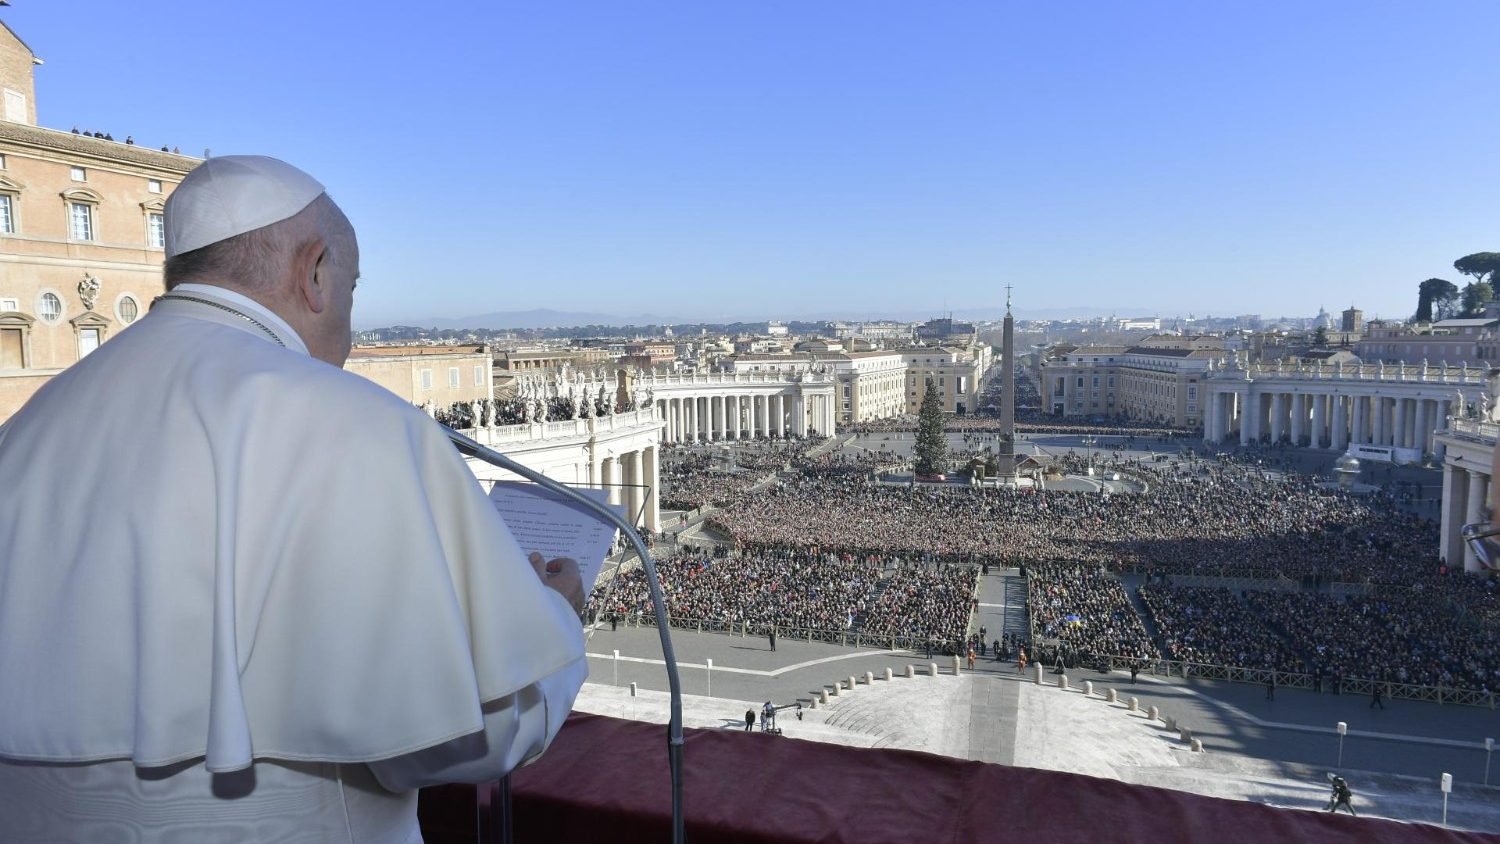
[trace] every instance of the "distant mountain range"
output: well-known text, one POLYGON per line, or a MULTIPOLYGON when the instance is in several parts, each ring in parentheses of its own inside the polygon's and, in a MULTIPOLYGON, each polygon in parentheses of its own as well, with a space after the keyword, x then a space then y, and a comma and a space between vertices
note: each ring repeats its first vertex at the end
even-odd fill
MULTIPOLYGON (((702 323, 719 324, 737 321, 751 322, 772 319, 783 321, 888 321, 911 322, 922 321, 949 314, 910 310, 759 314, 745 316, 720 314, 695 318, 674 315, 644 314, 629 316, 591 312, 575 312, 550 309, 533 309, 517 311, 503 311, 460 317, 431 317, 420 319, 401 319, 361 325, 366 329, 398 324, 443 329, 531 329, 593 325, 617 326, 672 325, 702 323)), ((1061 308, 1015 309, 1017 319, 1086 319, 1111 315, 1140 317, 1148 314, 1140 309, 1117 309, 1078 306, 1061 308)), ((963 320, 998 320, 1004 317, 1004 307, 988 308, 952 309, 952 317, 963 320)))
POLYGON ((593 325, 663 325, 678 324, 689 321, 675 317, 646 314, 629 317, 622 317, 611 314, 560 311, 551 309, 534 309, 518 311, 505 311, 453 318, 430 318, 415 320, 400 320, 400 324, 409 324, 424 327, 461 329, 466 328, 481 329, 528 329, 593 325))

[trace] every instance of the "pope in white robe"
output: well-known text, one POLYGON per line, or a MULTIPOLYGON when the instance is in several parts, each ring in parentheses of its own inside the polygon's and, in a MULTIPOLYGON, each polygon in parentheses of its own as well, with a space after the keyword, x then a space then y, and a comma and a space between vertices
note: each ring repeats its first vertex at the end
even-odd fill
MULTIPOLYGON (((179 283, 142 319, 51 381, 0 432, 0 841, 417 842, 416 788, 427 784, 493 780, 543 751, 566 717, 587 671, 576 609, 535 572, 440 427, 422 412, 369 382, 309 353, 330 343, 318 316, 278 309, 226 286, 179 283)), ((333 205, 305 175, 271 159, 240 157, 250 172, 219 171, 219 190, 292 182, 272 223, 333 205)), ((177 191, 178 235, 192 243, 260 221, 242 214, 187 238, 189 202, 230 202, 186 193, 197 171, 177 191)), ((340 283, 319 258, 308 289, 340 283)))

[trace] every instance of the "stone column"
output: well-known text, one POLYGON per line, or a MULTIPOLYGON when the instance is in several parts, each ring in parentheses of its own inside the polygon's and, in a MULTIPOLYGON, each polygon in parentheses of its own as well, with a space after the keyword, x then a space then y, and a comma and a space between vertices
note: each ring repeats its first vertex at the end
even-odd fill
POLYGON ((1406 400, 1398 398, 1393 400, 1393 407, 1392 446, 1396 448, 1406 448, 1406 400))
POLYGON ((731 396, 726 398, 728 405, 729 426, 728 432, 736 442, 741 439, 741 398, 738 396, 731 396))
POLYGON ((642 511, 645 504, 646 492, 644 487, 645 481, 643 469, 643 458, 640 449, 625 454, 625 469, 626 483, 631 485, 626 488, 629 517, 637 527, 644 525, 644 515, 642 511))
POLYGON ((1270 435, 1272 442, 1279 442, 1285 433, 1285 420, 1287 416, 1287 395, 1279 392, 1273 395, 1271 401, 1270 435))
MULTIPOLYGON (((1476 523, 1488 521, 1486 510, 1486 490, 1489 478, 1477 471, 1468 470, 1465 523, 1476 523)), ((1464 547, 1464 570, 1470 572, 1480 571, 1482 567, 1467 543, 1462 543, 1464 547)))
POLYGON ((666 440, 670 442, 678 442, 680 438, 680 402, 676 399, 665 399, 664 402, 667 421, 666 440))
POLYGON ((771 436, 770 417, 770 401, 771 397, 766 395, 761 395, 756 398, 758 409, 758 432, 760 436, 767 437, 771 436))
POLYGON ((659 495, 660 479, 659 446, 650 446, 642 451, 643 483, 647 485, 645 492, 645 508, 644 517, 646 530, 654 532, 660 531, 659 516, 659 495))
POLYGON ((1343 451, 1348 448, 1347 403, 1343 395, 1332 395, 1329 400, 1333 403, 1332 414, 1332 443, 1334 450, 1343 451))
POLYGON ((618 471, 618 464, 615 457, 604 457, 601 463, 602 484, 607 491, 609 504, 621 504, 618 471))
POLYGON ((1252 440, 1252 427, 1254 415, 1252 411, 1253 403, 1250 399, 1249 389, 1247 387, 1244 393, 1237 393, 1237 401, 1240 407, 1239 419, 1240 427, 1240 445, 1248 445, 1252 440))
POLYGON ((1364 443, 1363 434, 1363 419, 1362 415, 1364 402, 1364 397, 1360 395, 1352 395, 1347 398, 1349 405, 1349 443, 1354 444, 1364 443))
POLYGON ((1430 452, 1431 435, 1430 410, 1430 401, 1423 398, 1415 399, 1415 434, 1411 447, 1416 449, 1424 455, 1430 452))
POLYGON ((1371 445, 1385 445, 1386 429, 1384 413, 1384 399, 1379 395, 1370 397, 1371 435, 1371 445))
POLYGON ((771 431, 775 436, 786 437, 785 423, 784 402, 784 397, 777 395, 771 398, 772 409, 771 431))
POLYGON ((1300 392, 1291 396, 1290 427, 1289 435, 1294 445, 1300 446, 1306 431, 1306 396, 1300 392))
POLYGON ((1310 447, 1314 449, 1320 449, 1324 447, 1325 439, 1325 430, 1326 424, 1325 419, 1327 400, 1327 396, 1322 394, 1316 394, 1312 397, 1312 423, 1310 433, 1310 447))
POLYGON ((1208 390, 1207 385, 1204 385, 1204 392, 1203 435, 1202 442, 1207 443, 1212 443, 1216 422, 1215 394, 1208 390))
POLYGON ((1465 471, 1448 464, 1443 465, 1443 483, 1441 491, 1440 538, 1440 555, 1451 570, 1457 570, 1464 566, 1468 555, 1461 537, 1461 527, 1464 522, 1463 515, 1467 509, 1468 482, 1465 471))
MULTIPOLYGON (((1449 400, 1434 400, 1436 418, 1434 418, 1432 426, 1435 432, 1448 430, 1448 417, 1451 411, 1451 404, 1449 400)), ((1432 436, 1434 460, 1442 461, 1445 457, 1446 446, 1432 436)))

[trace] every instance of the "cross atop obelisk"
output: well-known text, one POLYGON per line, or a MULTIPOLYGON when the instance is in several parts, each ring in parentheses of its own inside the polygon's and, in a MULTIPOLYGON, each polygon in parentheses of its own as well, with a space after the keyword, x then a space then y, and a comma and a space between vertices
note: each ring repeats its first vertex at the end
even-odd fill
POLYGON ((1012 285, 1007 284, 1005 288, 1007 292, 1006 307, 1007 315, 1009 315, 1011 311, 1011 297, 1012 285))

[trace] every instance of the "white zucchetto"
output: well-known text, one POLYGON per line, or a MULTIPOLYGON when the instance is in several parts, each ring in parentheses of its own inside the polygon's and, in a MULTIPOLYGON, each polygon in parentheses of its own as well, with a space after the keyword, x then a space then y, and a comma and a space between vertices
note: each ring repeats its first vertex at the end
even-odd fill
POLYGON ((300 212, 325 191, 323 185, 304 172, 280 160, 264 156, 235 155, 210 158, 193 170, 173 192, 165 204, 165 255, 169 258, 290 218, 300 212))

